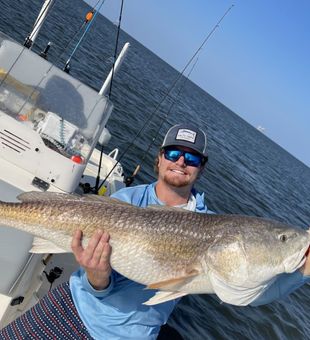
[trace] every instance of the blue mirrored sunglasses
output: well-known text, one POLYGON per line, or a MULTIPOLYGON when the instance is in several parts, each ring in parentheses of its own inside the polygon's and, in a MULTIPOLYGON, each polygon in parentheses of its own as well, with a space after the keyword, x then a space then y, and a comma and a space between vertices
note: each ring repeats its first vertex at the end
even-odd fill
POLYGON ((173 149, 164 149, 164 158, 172 162, 176 162, 182 155, 184 158, 184 163, 188 166, 199 167, 203 162, 203 156, 189 152, 181 151, 183 150, 173 149))

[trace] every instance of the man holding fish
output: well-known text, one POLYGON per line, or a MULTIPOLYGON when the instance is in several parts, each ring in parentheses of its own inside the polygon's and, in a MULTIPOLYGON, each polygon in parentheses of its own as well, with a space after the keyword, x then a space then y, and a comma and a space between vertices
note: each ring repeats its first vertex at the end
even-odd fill
MULTIPOLYGON (((166 135, 156 160, 155 169, 158 175, 157 183, 122 189, 113 195, 118 201, 80 198, 41 193, 40 200, 52 200, 59 217, 48 217, 47 225, 55 222, 55 228, 63 222, 63 216, 75 217, 83 207, 93 215, 91 207, 106 209, 105 219, 111 218, 110 223, 102 221, 103 228, 94 233, 87 233, 92 222, 79 220, 81 230, 75 232, 71 244, 73 252, 81 268, 71 275, 70 282, 57 287, 28 312, 0 332, 0 339, 13 338, 17 336, 49 338, 57 337, 62 338, 129 339, 156 339, 161 326, 165 323, 180 297, 193 293, 214 293, 224 302, 236 305, 258 305, 267 303, 285 296, 310 280, 310 260, 304 256, 310 244, 310 237, 308 232, 276 222, 263 219, 230 215, 216 215, 207 209, 203 196, 192 187, 208 162, 206 133, 192 124, 179 124, 171 128, 166 135), (86 238, 90 240, 86 246, 81 241, 86 238)), ((36 198, 26 194, 20 198, 31 204, 36 198)), ((54 242, 61 248, 68 249, 59 237, 54 242)), ((36 234, 44 238, 43 227, 36 234)))
MULTIPOLYGON (((100 231, 92 238, 86 249, 81 245, 82 231, 76 231, 72 243, 72 248, 78 262, 84 269, 73 275, 70 284, 74 302, 84 323, 92 336, 100 339, 100 334, 104 334, 103 338, 110 338, 155 339, 160 329, 160 326, 166 322, 178 299, 164 302, 150 307, 140 304, 149 298, 150 291, 142 290, 142 286, 126 279, 112 270, 110 263, 111 249, 108 233, 100 231), (94 309, 92 300, 100 301, 94 309), (89 294, 85 294, 86 290, 89 294)), ((171 128, 166 135, 156 161, 155 170, 158 175, 158 182, 148 185, 142 185, 121 190, 112 196, 125 202, 142 207, 150 205, 162 205, 181 208, 202 213, 211 213, 204 202, 204 194, 200 194, 193 189, 194 184, 203 171, 208 159, 207 152, 207 138, 205 132, 190 124, 180 124, 171 128)), ((310 280, 310 263, 309 259, 301 268, 291 274, 284 274, 267 287, 264 292, 251 302, 253 306, 267 303, 284 296, 288 294, 310 280)), ((230 301, 239 304, 242 298, 238 293, 237 300, 233 299, 230 301)), ((246 296, 244 304, 249 304, 246 296)), ((163 302, 159 299, 155 303, 163 302)))

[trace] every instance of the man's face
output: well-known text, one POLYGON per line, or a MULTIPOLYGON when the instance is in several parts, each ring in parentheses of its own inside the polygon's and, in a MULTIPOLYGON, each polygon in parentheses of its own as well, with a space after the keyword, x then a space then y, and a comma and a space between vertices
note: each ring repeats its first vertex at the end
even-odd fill
MULTIPOLYGON (((186 165, 184 161, 184 156, 181 156, 176 162, 170 161, 165 158, 164 153, 159 156, 158 171, 158 179, 163 181, 172 186, 177 187, 184 187, 188 186, 192 187, 202 170, 203 166, 196 167, 192 166, 186 165)), ((192 149, 185 147, 172 147, 175 149, 195 153, 192 149)))

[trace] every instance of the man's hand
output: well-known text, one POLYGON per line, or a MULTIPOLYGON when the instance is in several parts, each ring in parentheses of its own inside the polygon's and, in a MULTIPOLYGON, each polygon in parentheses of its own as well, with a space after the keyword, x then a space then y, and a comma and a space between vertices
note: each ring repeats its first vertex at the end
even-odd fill
POLYGON ((300 269, 300 270, 304 276, 310 276, 310 257, 309 252, 310 248, 309 248, 306 254, 306 262, 304 264, 300 269))
POLYGON ((71 245, 72 250, 79 265, 85 269, 89 283, 97 290, 101 290, 106 288, 109 284, 110 280, 110 275, 112 270, 110 264, 111 247, 109 243, 109 234, 101 230, 97 230, 90 240, 85 250, 82 245, 82 239, 83 235, 81 230, 77 230, 74 234, 71 245))

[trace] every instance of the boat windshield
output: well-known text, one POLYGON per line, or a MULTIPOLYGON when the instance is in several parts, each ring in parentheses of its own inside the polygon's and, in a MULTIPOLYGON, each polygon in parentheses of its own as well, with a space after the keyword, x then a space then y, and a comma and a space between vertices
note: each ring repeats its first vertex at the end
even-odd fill
POLYGON ((87 161, 94 146, 103 130, 112 110, 112 103, 105 97, 100 95, 94 90, 56 67, 31 51, 23 47, 1 33, 0 38, 0 112, 18 121, 39 134, 46 146, 67 157, 71 158, 75 156, 80 157, 82 162, 87 161))

